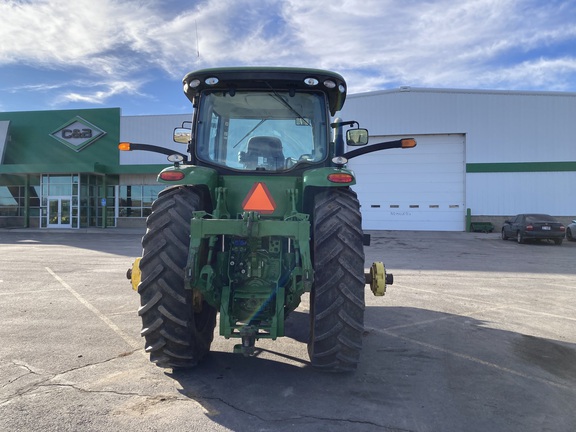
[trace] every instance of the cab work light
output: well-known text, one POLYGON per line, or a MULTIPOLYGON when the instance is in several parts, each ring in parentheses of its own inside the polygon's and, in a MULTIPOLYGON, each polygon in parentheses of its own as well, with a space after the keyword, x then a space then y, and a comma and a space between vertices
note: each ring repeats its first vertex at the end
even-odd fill
POLYGON ((351 174, 347 173, 332 173, 327 176, 328 180, 335 183, 349 183, 353 182, 354 178, 351 174))

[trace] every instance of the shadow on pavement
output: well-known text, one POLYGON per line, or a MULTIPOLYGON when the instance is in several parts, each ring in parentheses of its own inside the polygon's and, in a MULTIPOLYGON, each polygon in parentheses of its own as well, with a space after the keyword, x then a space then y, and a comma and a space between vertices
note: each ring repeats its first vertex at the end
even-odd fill
MULTIPOLYGON (((385 312, 390 321, 388 329, 368 329, 365 338, 361 365, 355 374, 327 374, 314 370, 305 359, 295 359, 280 353, 266 352, 268 358, 242 356, 215 351, 197 368, 168 374, 182 386, 181 393, 203 405, 209 418, 230 430, 244 430, 247 416, 253 420, 254 430, 362 430, 409 431, 572 430, 576 422, 576 392, 576 347, 571 344, 490 328, 488 323, 468 317, 414 308, 390 307, 385 312)), ((369 308, 368 314, 379 314, 381 308, 369 308)))

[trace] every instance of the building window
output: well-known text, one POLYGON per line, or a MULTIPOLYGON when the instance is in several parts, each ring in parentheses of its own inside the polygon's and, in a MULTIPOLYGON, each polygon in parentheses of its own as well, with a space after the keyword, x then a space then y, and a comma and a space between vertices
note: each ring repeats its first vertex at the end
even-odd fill
POLYGON ((118 194, 119 199, 118 214, 119 217, 139 218, 146 217, 151 213, 152 202, 156 199, 159 192, 164 189, 164 185, 120 185, 118 194))
MULTIPOLYGON (((26 201, 26 187, 21 185, 2 185, 0 188, 0 217, 24 217, 26 201)), ((28 191, 29 195, 29 210, 31 216, 37 216, 39 213, 40 201, 39 196, 40 190, 40 186, 30 186, 28 191)))
POLYGON ((21 216, 23 200, 23 187, 19 186, 0 186, 0 216, 21 216))

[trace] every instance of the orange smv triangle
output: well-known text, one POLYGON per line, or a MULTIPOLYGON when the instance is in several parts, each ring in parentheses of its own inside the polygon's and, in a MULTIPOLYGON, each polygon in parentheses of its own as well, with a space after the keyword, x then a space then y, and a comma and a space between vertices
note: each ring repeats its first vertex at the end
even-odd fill
POLYGON ((276 205, 266 185, 261 182, 256 182, 253 186, 242 203, 244 211, 257 211, 266 214, 270 214, 274 212, 276 205))

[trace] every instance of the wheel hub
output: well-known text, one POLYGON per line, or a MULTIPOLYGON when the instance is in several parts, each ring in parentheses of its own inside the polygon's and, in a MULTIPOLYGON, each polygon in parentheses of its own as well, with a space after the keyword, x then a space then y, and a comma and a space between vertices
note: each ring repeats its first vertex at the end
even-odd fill
POLYGON ((386 291, 386 286, 393 284, 393 274, 387 274, 384 264, 381 262, 374 262, 370 268, 370 272, 365 274, 366 279, 366 283, 370 285, 372 291, 375 296, 384 296, 386 291))

